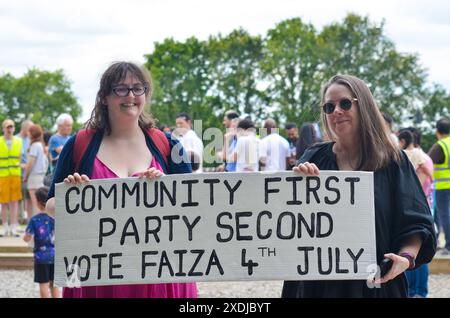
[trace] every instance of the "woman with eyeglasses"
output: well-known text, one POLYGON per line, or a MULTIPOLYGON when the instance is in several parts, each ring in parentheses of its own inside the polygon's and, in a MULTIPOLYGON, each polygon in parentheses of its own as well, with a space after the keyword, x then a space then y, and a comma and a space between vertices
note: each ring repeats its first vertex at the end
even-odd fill
POLYGON ((436 251, 436 238, 431 215, 426 199, 414 170, 406 155, 393 144, 376 103, 368 87, 361 79, 348 75, 336 75, 323 87, 321 99, 322 105, 321 117, 330 142, 322 143, 309 148, 300 159, 298 166, 293 168, 295 172, 310 175, 319 175, 320 170, 374 171, 374 179, 375 219, 377 263, 381 264, 383 260, 388 260, 392 265, 384 276, 375 280, 375 288, 370 288, 367 281, 350 280, 346 281, 285 281, 283 288, 282 297, 289 298, 303 297, 308 298, 327 297, 407 297, 407 283, 404 272, 431 261, 436 251))
MULTIPOLYGON (((166 174, 191 172, 189 159, 173 161, 171 156, 164 153, 162 146, 161 137, 169 148, 177 147, 180 155, 184 157, 184 151, 177 141, 155 128, 153 119, 144 109, 152 93, 152 85, 150 75, 146 69, 130 62, 115 62, 103 74, 100 83, 100 88, 97 94, 95 107, 86 125, 87 129, 82 131, 83 136, 90 135, 89 146, 85 149, 80 161, 76 161, 83 148, 78 148, 77 136, 71 137, 64 146, 58 161, 46 209, 54 212, 54 193, 55 183, 64 182, 71 184, 79 184, 94 179, 138 177, 153 179, 166 174)), ((196 283, 168 283, 166 284, 156 284, 101 286, 74 288, 64 288, 63 297, 72 298, 117 297, 148 298, 152 297, 161 298, 193 298, 197 297, 196 283)))

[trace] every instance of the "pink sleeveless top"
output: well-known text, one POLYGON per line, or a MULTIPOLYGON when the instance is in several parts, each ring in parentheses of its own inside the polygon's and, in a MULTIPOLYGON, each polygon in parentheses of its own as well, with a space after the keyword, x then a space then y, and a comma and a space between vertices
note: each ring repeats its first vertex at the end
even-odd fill
MULTIPOLYGON (((93 286, 77 288, 63 288, 63 298, 197 298, 197 288, 196 283, 165 283, 163 284, 150 284, 128 285, 93 286)), ((94 163, 91 179, 97 179, 118 178, 118 176, 108 167, 96 157, 94 163)), ((149 168, 154 167, 161 171, 163 171, 160 165, 156 160, 154 156, 149 168)), ((137 172, 131 176, 138 176, 137 172)))

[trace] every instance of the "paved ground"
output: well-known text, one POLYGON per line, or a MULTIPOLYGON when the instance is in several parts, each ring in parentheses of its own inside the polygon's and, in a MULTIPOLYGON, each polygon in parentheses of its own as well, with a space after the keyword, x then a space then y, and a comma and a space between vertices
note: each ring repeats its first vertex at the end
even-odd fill
MULTIPOLYGON (((260 282, 230 282, 198 283, 199 293, 199 297, 210 298, 279 298, 281 293, 282 281, 262 281, 260 282)), ((0 298, 11 297, 26 297, 28 298, 39 297, 39 292, 38 285, 33 282, 33 270, 18 271, 10 270, 4 270, 0 272, 0 298)), ((430 275, 429 286, 430 292, 429 297, 434 298, 450 298, 450 275, 430 275)))
MULTIPOLYGON (((260 281, 258 282, 225 282, 203 283, 198 283, 199 297, 210 298, 279 298, 281 293, 282 281, 260 281)), ((39 297, 39 290, 38 285, 33 282, 33 270, 23 270, 19 271, 11 270, 0 270, 0 298, 20 298, 24 297, 28 298, 39 297)), ((450 274, 446 275, 431 275, 429 279, 429 298, 450 298, 450 274)), ((9 238, 9 240, 14 241, 14 246, 27 246, 27 244, 20 239, 16 239, 9 238)), ((3 246, 10 246, 12 242, 6 242, 7 239, 3 238, 0 241, 0 250, 3 246)), ((25 228, 21 226, 21 232, 25 228)), ((441 245, 443 237, 440 237, 441 245)))

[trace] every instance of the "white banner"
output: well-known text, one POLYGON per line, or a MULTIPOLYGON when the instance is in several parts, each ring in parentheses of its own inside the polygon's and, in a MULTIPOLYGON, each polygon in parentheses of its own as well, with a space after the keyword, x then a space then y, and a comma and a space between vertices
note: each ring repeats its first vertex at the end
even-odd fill
POLYGON ((369 172, 322 171, 319 177, 308 177, 290 172, 268 173, 216 173, 171 175, 152 181, 133 178, 96 180, 80 186, 73 186, 62 183, 56 186, 55 284, 59 286, 88 286, 177 282, 262 280, 365 280, 369 276, 368 268, 376 262, 373 174, 369 172))

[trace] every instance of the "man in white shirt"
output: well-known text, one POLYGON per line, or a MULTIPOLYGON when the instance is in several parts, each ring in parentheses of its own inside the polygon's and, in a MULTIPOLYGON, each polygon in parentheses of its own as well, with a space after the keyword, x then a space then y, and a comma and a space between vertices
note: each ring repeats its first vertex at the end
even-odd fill
POLYGON ((176 115, 176 128, 173 133, 177 137, 184 149, 187 153, 189 158, 195 158, 195 160, 200 162, 194 162, 199 164, 199 168, 195 172, 200 174, 203 170, 203 151, 204 147, 202 141, 191 128, 192 126, 192 121, 190 117, 187 113, 183 112, 176 115))
POLYGON ((262 139, 260 145, 260 151, 259 156, 261 168, 262 171, 285 171, 288 159, 290 154, 288 141, 286 139, 279 135, 278 130, 276 123, 273 119, 267 119, 264 124, 264 127, 267 131, 267 136, 262 139))
POLYGON ((244 119, 238 122, 237 129, 237 142, 234 150, 231 155, 232 161, 236 162, 236 172, 255 172, 259 170, 259 165, 258 161, 259 155, 259 141, 256 136, 256 129, 254 123, 249 119, 244 119))

